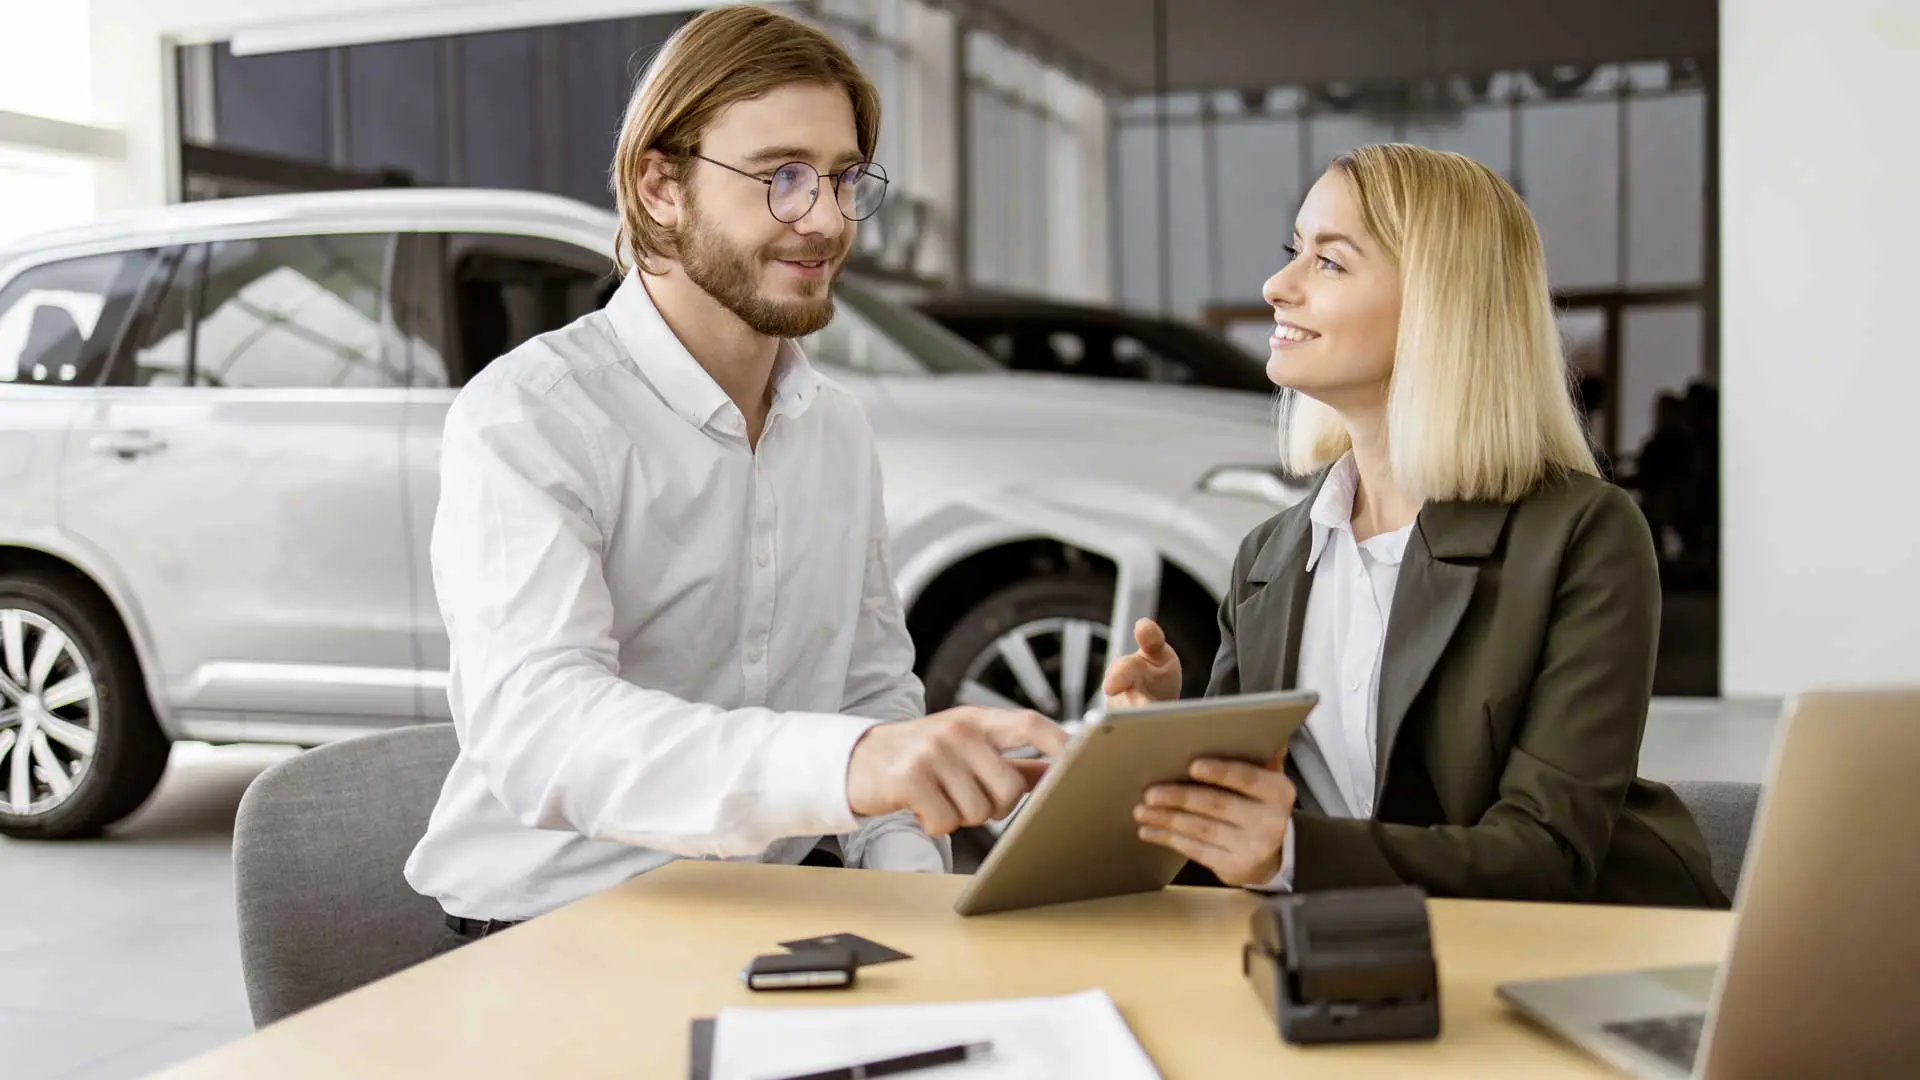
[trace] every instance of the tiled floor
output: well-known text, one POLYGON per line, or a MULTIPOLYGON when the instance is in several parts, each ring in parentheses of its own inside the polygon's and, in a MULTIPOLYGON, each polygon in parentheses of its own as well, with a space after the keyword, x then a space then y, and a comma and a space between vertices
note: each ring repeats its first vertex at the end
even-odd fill
POLYGON ((221 747, 182 743, 158 792, 144 809, 102 840, 65 843, 26 843, 0 839, 0 1005, 0 1076, 10 1080, 113 1080, 143 1076, 247 1033, 252 1028, 240 976, 230 861, 231 825, 240 796, 254 775, 293 751, 268 747, 221 747))
MULTIPOLYGON (((0 839, 0 1078, 7 1080, 130 1080, 196 1055, 252 1030, 240 974, 232 890, 230 850, 232 816, 248 781, 269 765, 293 752, 282 748, 179 745, 167 777, 149 805, 103 841, 33 845, 0 839)), ((1764 773, 1777 704, 1673 700, 1658 703, 1646 737, 1642 771, 1651 778, 1757 779, 1764 773)))

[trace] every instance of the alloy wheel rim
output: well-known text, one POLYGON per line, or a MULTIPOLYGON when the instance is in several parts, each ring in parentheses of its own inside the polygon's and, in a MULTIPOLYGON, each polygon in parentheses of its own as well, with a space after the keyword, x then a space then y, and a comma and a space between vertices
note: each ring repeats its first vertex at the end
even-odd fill
POLYGON ((1025 622, 1006 631, 968 663, 956 695, 957 704, 991 708, 1032 709, 1062 723, 1082 720, 1090 707, 1099 700, 1109 637, 1107 624, 1083 618, 1051 617, 1025 622))
POLYGON ((68 801, 83 782, 96 754, 99 730, 99 691, 91 664, 65 630, 38 613, 16 608, 0 608, 0 812, 18 816, 42 816, 68 801))

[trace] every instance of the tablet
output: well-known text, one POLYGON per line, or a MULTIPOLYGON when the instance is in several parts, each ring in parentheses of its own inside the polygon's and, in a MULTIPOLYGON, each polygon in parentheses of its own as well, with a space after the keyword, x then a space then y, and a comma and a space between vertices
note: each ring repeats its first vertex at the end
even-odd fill
POLYGON ((1181 853, 1140 840, 1133 812, 1147 788, 1159 783, 1188 782, 1190 761, 1206 756, 1266 764, 1283 749, 1318 701, 1313 691, 1284 691, 1162 703, 1133 709, 1117 709, 1080 732, 1046 774, 956 901, 955 910, 965 916, 1160 889, 1170 883, 1187 860, 1181 853))

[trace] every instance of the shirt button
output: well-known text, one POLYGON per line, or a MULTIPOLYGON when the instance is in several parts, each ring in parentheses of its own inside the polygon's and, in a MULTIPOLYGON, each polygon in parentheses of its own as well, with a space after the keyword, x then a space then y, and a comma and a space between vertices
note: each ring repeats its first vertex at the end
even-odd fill
POLYGON ((750 648, 748 655, 748 660, 753 663, 759 663, 764 659, 765 653, 762 647, 757 645, 750 648))
POLYGON ((761 567, 765 567, 769 565, 770 561, 770 555, 767 549, 763 547, 756 551, 755 558, 756 564, 761 567))

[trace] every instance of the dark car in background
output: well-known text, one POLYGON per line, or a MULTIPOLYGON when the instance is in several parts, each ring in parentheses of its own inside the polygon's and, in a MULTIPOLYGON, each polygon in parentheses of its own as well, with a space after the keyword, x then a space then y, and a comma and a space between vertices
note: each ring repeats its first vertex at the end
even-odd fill
POLYGON ((1273 393, 1262 362, 1216 332, 1191 323, 1101 307, 1010 296, 968 294, 930 297, 914 303, 919 310, 980 347, 1012 370, 1273 393))

